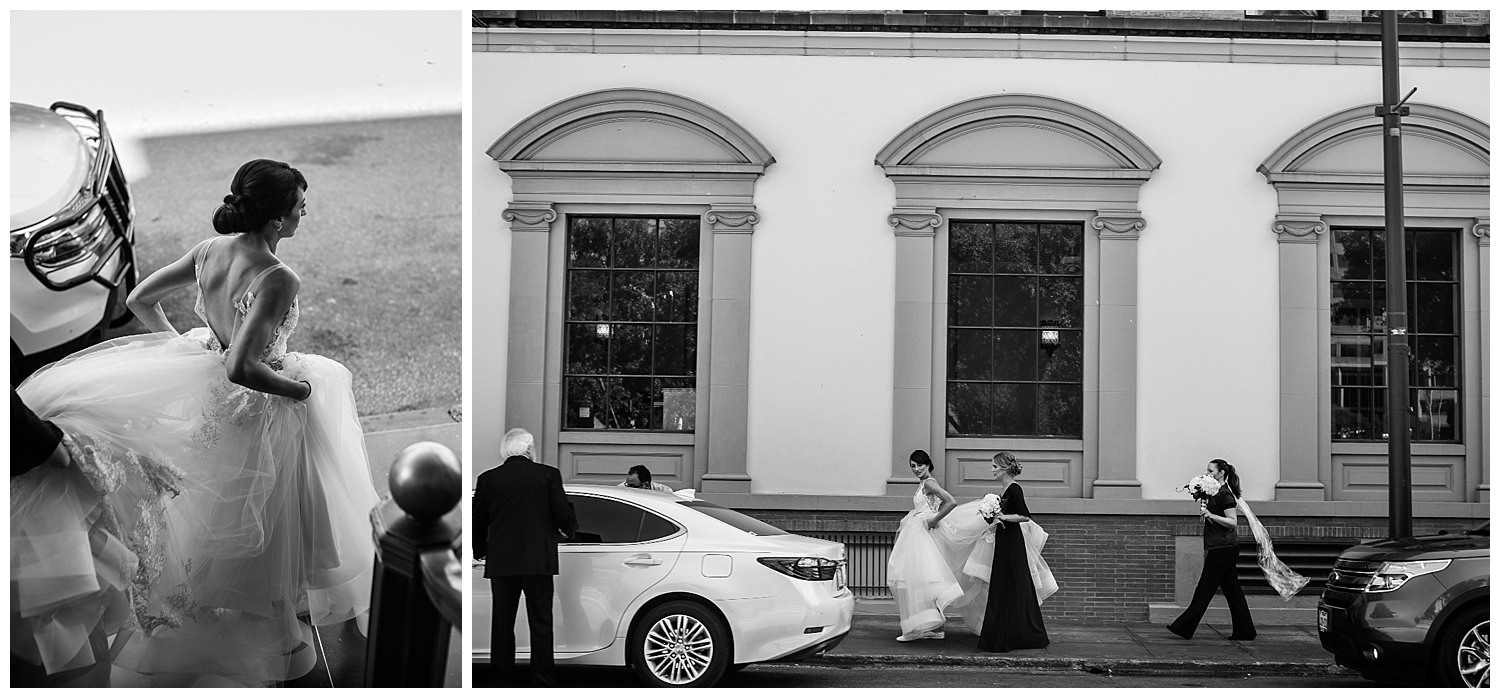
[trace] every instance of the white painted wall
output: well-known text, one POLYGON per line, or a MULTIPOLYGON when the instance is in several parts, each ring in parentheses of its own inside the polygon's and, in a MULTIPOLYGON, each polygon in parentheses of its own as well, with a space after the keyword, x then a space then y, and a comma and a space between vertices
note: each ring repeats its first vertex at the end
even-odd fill
MULTIPOLYGON (((1281 143, 1311 122, 1345 108, 1380 100, 1380 74, 1376 67, 1156 62, 837 57, 475 53, 473 99, 475 198, 475 465, 499 445, 484 425, 503 421, 504 366, 485 366, 503 348, 509 235, 498 214, 509 200, 509 182, 481 152, 515 123, 557 101, 593 90, 634 87, 663 90, 701 101, 744 125, 777 159, 758 184, 756 203, 761 219, 754 236, 750 365, 749 467, 756 493, 877 495, 889 474, 893 327, 894 238, 885 219, 894 203, 893 188, 872 160, 881 147, 913 121, 961 100, 1001 93, 1035 93, 1075 102, 1117 121, 1145 141, 1165 163, 1140 193, 1147 226, 1140 240, 1139 474, 1146 498, 1176 498, 1173 489, 1215 456, 1239 464, 1249 499, 1270 499, 1277 476, 1277 242, 1270 229, 1276 194, 1254 168, 1281 143), (493 383, 479 379, 492 369, 493 383)), ((1447 106, 1488 122, 1487 70, 1408 68, 1402 83, 1420 87, 1419 101, 1447 106)))

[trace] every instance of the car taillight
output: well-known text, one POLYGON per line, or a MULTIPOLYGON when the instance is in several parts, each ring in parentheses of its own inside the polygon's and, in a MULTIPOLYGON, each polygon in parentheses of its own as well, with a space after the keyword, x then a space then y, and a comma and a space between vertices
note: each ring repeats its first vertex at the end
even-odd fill
POLYGON ((1447 559, 1441 560, 1427 560, 1396 562, 1385 562, 1368 583, 1367 592, 1378 593, 1392 591, 1399 588, 1412 578, 1441 571, 1450 565, 1453 560, 1447 559))
POLYGON ((834 580, 840 565, 838 561, 817 557, 765 557, 757 559, 760 563, 770 568, 793 578, 811 581, 825 581, 834 580))

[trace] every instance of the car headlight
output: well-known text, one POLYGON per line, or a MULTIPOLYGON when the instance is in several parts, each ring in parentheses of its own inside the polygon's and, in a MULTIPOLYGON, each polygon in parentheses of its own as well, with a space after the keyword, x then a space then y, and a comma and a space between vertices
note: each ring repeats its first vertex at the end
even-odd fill
POLYGON ((1378 593, 1392 591, 1399 588, 1412 578, 1441 571, 1451 564, 1451 559, 1396 562, 1385 562, 1372 578, 1367 587, 1366 592, 1378 593))
POLYGON ((104 216, 103 206, 95 205, 75 221, 61 228, 40 235, 35 243, 34 259, 40 266, 56 268, 76 261, 90 253, 98 252, 109 239, 111 228, 104 216))
POLYGON ((836 572, 840 566, 840 562, 819 557, 763 557, 756 559, 762 564, 785 575, 798 579, 812 581, 827 581, 835 579, 836 572))

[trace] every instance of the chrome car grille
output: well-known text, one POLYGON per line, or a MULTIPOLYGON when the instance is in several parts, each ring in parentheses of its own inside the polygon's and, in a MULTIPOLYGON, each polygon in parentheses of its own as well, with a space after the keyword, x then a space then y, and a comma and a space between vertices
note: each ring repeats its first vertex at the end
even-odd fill
POLYGON ((1378 561, 1364 561, 1339 559, 1335 564, 1329 576, 1326 587, 1333 590, 1353 592, 1363 592, 1383 564, 1378 561))

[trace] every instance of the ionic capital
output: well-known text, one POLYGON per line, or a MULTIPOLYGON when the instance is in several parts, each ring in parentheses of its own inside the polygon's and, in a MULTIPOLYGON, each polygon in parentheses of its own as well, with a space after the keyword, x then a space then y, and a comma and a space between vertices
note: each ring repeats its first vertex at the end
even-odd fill
POLYGON ((1139 233, 1147 226, 1139 210, 1101 210, 1091 222, 1091 227, 1099 232, 1101 239, 1120 239, 1124 240, 1139 239, 1139 233))
POLYGON ((753 234, 755 225, 761 220, 754 206, 732 206, 715 204, 710 206, 710 210, 705 215, 705 220, 709 223, 714 234, 753 234))
POLYGON ((943 217, 933 208, 897 207, 888 218, 888 222, 893 228, 894 234, 899 237, 935 237, 937 228, 943 223, 943 217))
POLYGON ((546 232, 550 230, 550 224, 557 219, 557 214, 551 204, 532 202, 512 202, 508 208, 503 211, 502 218, 509 223, 513 232, 546 232))
POLYGON ((1314 216, 1278 216, 1273 225, 1273 231, 1278 237, 1278 243, 1316 243, 1319 236, 1327 232, 1328 226, 1321 218, 1314 216))

